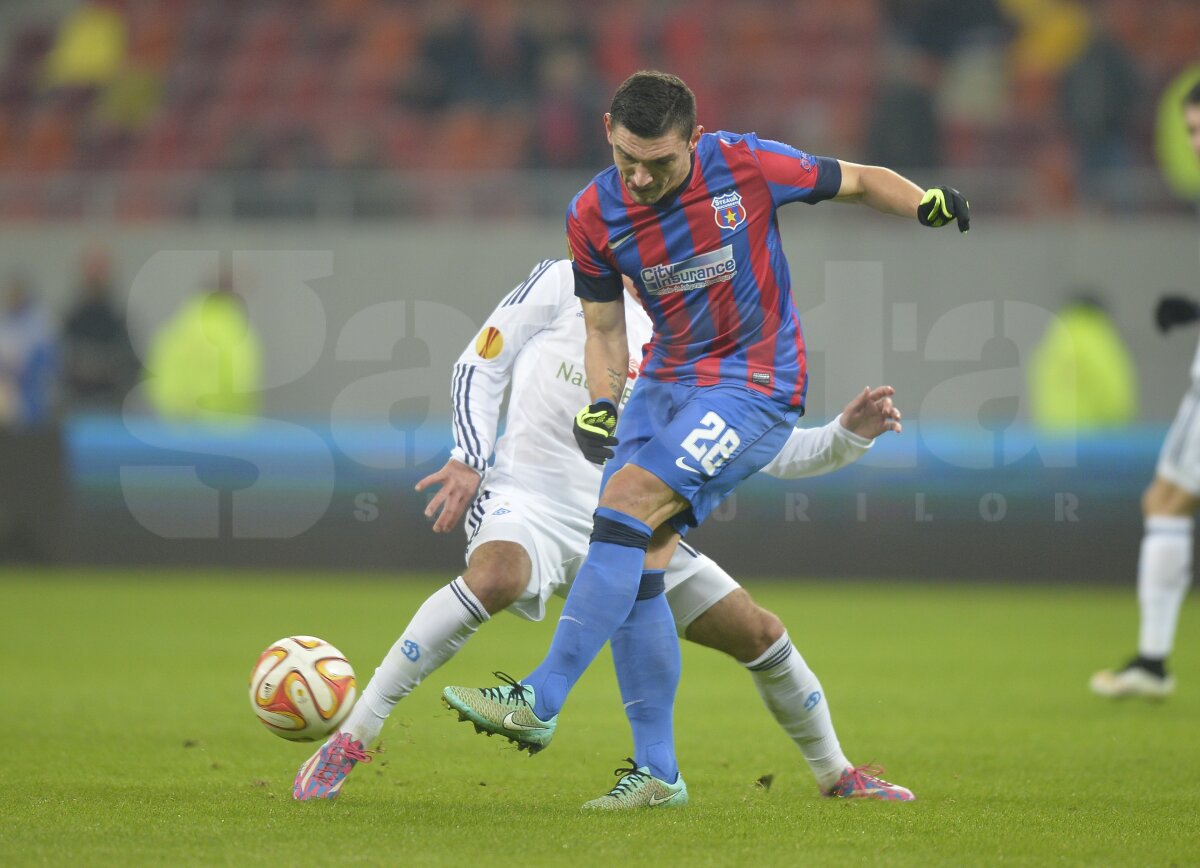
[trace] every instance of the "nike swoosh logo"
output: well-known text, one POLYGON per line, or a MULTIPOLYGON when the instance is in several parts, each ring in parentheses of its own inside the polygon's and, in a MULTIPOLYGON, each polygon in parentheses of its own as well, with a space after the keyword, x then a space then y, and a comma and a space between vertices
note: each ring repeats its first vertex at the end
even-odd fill
POLYGON ((635 232, 631 231, 629 233, 609 243, 610 251, 614 251, 634 237, 635 232))
POLYGON ((679 468, 691 473, 700 473, 701 471, 687 464, 682 457, 676 459, 676 464, 679 468))
POLYGON ((677 794, 672 794, 665 797, 661 798, 652 795, 649 800, 649 806, 657 806, 669 801, 677 794))
POLYGON ((502 724, 505 728, 515 730, 539 730, 544 728, 540 726, 530 726, 518 723, 514 721, 515 712, 509 712, 503 720, 502 724))

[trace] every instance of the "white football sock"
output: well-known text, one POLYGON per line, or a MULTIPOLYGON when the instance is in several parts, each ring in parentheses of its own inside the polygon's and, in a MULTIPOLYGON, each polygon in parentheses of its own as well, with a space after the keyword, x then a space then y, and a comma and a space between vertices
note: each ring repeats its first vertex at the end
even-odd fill
POLYGON ((399 701, 410 693, 426 677, 454 655, 490 616, 460 576, 430 596, 418 610, 407 627, 380 664, 342 728, 368 747, 377 739, 388 716, 399 701))
POLYGON ((819 681, 794 646, 786 632, 763 655, 746 664, 767 707, 778 723, 797 745, 815 776, 822 791, 831 787, 850 764, 842 751, 832 723, 830 712, 819 681))
POLYGON ((1138 591, 1140 614, 1139 655, 1150 658, 1166 658, 1172 651, 1175 633, 1181 607, 1192 580, 1193 517, 1151 516, 1146 519, 1139 560, 1138 591))

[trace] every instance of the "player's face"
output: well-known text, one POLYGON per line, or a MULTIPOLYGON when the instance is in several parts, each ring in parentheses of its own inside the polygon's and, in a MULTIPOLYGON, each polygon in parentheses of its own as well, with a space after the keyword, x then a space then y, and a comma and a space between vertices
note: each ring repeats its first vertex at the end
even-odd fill
POLYGON ((605 114, 605 124, 609 142, 613 149, 615 164, 632 199, 639 204, 653 204, 675 190, 686 179, 691 167, 691 158, 703 128, 696 126, 690 138, 686 139, 677 131, 673 130, 658 138, 643 138, 632 133, 621 124, 613 125, 610 115, 605 114))
POLYGON ((1189 105, 1185 107, 1185 119, 1193 152, 1200 158, 1200 105, 1189 105))

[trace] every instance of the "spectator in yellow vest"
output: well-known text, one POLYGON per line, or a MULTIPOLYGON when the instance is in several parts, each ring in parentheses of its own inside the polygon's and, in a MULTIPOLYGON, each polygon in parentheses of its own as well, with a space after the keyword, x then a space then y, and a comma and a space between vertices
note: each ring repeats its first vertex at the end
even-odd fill
POLYGON ((1099 298, 1090 292, 1078 294, 1063 307, 1033 354, 1028 370, 1032 420, 1038 429, 1058 433, 1083 432, 1124 426, 1133 422, 1137 416, 1136 371, 1132 358, 1099 298))
POLYGON ((54 44, 47 56, 44 77, 45 84, 52 87, 69 86, 102 86, 114 80, 124 67, 128 37, 126 22, 118 9, 112 3, 94 0, 78 7, 65 18, 57 33, 54 44))
POLYGON ((234 291, 228 274, 222 274, 216 289, 188 300, 174 317, 166 323, 153 340, 147 361, 149 399, 154 409, 165 418, 231 424, 250 421, 259 412, 262 357, 260 340, 248 318, 244 302, 234 291))

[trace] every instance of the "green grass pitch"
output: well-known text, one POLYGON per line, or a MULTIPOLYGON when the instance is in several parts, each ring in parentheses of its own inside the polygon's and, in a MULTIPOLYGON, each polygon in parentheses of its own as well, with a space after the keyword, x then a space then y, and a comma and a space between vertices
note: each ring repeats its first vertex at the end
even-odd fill
POLYGON ((578 804, 607 790, 630 744, 606 651, 575 690, 552 747, 532 759, 459 723, 437 700, 444 683, 491 684, 497 667, 519 676, 539 660, 553 628, 504 615, 485 626, 460 655, 400 706, 383 733, 384 753, 354 772, 337 802, 296 804, 289 797, 294 771, 313 748, 274 738, 251 717, 246 679, 259 650, 282 635, 312 632, 347 652, 363 684, 417 606, 446 577, 312 576, 148 572, 131 574, 0 572, 0 688, 8 728, 0 769, 0 861, 6 865, 51 864, 421 865, 664 864, 668 865, 997 864, 1179 865, 1200 863, 1200 612, 1185 610, 1175 667, 1181 692, 1167 703, 1106 702, 1086 693, 1087 676, 1130 652, 1136 624, 1134 589, 1054 589, 861 582, 750 583, 753 594, 778 613, 823 681, 844 747, 855 762, 878 761, 919 796, 913 805, 822 801, 796 749, 769 718, 744 670, 718 654, 686 645, 677 714, 678 752, 693 800, 685 811, 582 816, 578 804), (769 790, 755 783, 773 774, 769 790))

